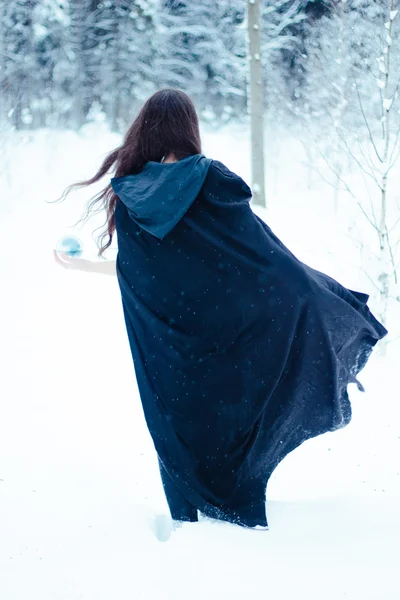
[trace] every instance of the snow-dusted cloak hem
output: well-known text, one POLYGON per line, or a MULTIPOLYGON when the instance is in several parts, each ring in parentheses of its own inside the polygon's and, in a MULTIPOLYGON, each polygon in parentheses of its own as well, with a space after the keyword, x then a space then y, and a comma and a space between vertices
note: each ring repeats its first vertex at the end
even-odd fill
POLYGON ((352 417, 347 388, 365 364, 374 345, 387 333, 367 308, 367 295, 347 290, 337 282, 300 262, 252 211, 249 204, 251 193, 245 182, 221 164, 198 155, 170 164, 148 163, 140 174, 111 180, 119 199, 115 215, 118 240, 117 270, 128 334, 146 420, 161 462, 188 501, 206 515, 249 526, 267 525, 265 505, 267 483, 274 469, 287 454, 311 437, 346 426, 352 417))

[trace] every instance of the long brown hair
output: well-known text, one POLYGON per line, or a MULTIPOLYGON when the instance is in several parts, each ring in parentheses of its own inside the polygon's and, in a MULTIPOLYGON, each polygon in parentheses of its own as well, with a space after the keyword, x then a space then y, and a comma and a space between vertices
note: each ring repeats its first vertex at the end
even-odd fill
MULTIPOLYGON (((184 92, 174 89, 165 89, 157 92, 148 99, 125 135, 122 145, 108 154, 96 174, 90 179, 73 184, 66 189, 61 198, 65 199, 69 193, 75 189, 92 185, 104 177, 108 172, 112 171, 116 177, 139 173, 148 161, 160 162, 165 157, 173 153, 178 160, 202 152, 198 118, 193 102, 184 92)), ((105 224, 106 228, 98 239, 100 257, 111 244, 115 228, 114 214, 117 198, 110 184, 90 199, 83 221, 87 220, 96 206, 96 213, 106 211, 107 219, 105 224)))

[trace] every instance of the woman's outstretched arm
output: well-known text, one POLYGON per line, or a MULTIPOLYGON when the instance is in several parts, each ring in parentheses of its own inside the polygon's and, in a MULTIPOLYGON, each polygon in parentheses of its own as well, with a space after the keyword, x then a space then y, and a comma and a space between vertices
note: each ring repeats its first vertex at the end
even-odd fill
POLYGON ((66 269, 97 273, 107 275, 116 275, 116 260, 96 261, 92 261, 76 257, 71 257, 64 253, 59 253, 54 249, 54 257, 56 262, 61 266, 66 269))

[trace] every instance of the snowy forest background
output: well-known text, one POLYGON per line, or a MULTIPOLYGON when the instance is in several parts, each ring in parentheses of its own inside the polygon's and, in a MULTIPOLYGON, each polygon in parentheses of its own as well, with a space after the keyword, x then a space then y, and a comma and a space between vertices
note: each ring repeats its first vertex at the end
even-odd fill
MULTIPOLYGON (((382 321, 388 324, 388 312, 400 310, 400 293, 398 275, 400 236, 400 103, 397 95, 400 81, 399 0, 262 0, 262 60, 264 73, 267 183, 267 202, 271 219, 276 198, 290 215, 289 196, 299 192, 295 182, 289 190, 284 180, 301 165, 301 180, 307 184, 307 197, 298 200, 311 210, 339 217, 343 235, 350 236, 358 254, 359 266, 382 321), (318 205, 311 206, 312 190, 318 193, 318 205)), ((10 147, 25 134, 43 131, 82 131, 86 126, 105 127, 113 135, 122 135, 145 99, 157 89, 170 86, 181 88, 194 98, 203 126, 214 132, 236 128, 248 129, 248 68, 246 20, 247 0, 42 0, 0 0, 0 143, 9 166, 11 159, 10 147)), ((249 160, 242 155, 242 165, 249 160)))
MULTIPOLYGON (((1 118, 17 128, 60 127, 78 128, 102 113, 115 131, 123 131, 142 102, 155 90, 168 86, 183 88, 194 99, 203 119, 218 124, 245 119, 247 98, 246 17, 246 0, 81 0, 2 0, 0 4, 0 52, 1 118)), ((352 127, 362 122, 358 100, 359 93, 369 117, 381 117, 381 110, 376 82, 379 77, 379 59, 385 46, 390 0, 264 0, 262 5, 263 21, 263 57, 267 116, 274 124, 278 121, 298 127, 307 127, 318 117, 318 128, 330 128, 332 118, 339 118, 352 127)), ((396 44, 393 52, 398 72, 399 50, 396 44)))

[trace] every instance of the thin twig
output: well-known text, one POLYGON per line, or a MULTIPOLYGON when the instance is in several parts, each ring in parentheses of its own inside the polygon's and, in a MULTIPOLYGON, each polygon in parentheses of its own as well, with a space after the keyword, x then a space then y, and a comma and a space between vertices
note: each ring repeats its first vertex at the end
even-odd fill
POLYGON ((358 85, 356 80, 355 83, 358 98, 361 112, 362 115, 367 128, 369 133, 369 137, 376 154, 377 157, 380 162, 383 163, 383 161, 380 155, 376 146, 375 142, 367 117, 366 117, 364 109, 360 95, 358 85))
POLYGON ((327 165, 328 167, 337 178, 344 186, 345 188, 355 200, 360 209, 372 227, 379 233, 379 229, 375 223, 373 222, 368 214, 347 183, 343 179, 340 175, 330 164, 322 152, 318 149, 319 153, 327 165))
POLYGON ((364 158, 369 168, 373 171, 380 173, 380 169, 376 166, 374 164, 370 155, 366 156, 364 149, 362 148, 361 141, 357 138, 357 143, 361 154, 364 158))
POLYGON ((395 230, 397 226, 400 222, 400 216, 396 221, 394 225, 388 230, 390 234, 395 230))
POLYGON ((361 172, 361 174, 369 200, 370 205, 370 209, 372 214, 376 229, 378 230, 378 221, 376 217, 374 205, 371 195, 370 190, 363 172, 361 172))
POLYGON ((393 253, 393 249, 390 242, 389 232, 387 231, 386 230, 387 246, 388 244, 389 253, 391 261, 393 268, 393 273, 395 284, 397 284, 398 283, 397 268, 394 255, 393 253))
POLYGON ((400 146, 399 146, 396 157, 394 158, 393 159, 387 170, 386 175, 388 175, 396 164, 398 159, 399 159, 400 155, 400 146))
POLYGON ((362 269, 364 273, 373 285, 378 292, 381 293, 381 290, 377 283, 373 280, 367 271, 364 268, 362 269))
MULTIPOLYGON (((395 337, 397 338, 391 338, 386 340, 385 343, 387 345, 391 344, 400 340, 400 336, 395 337)), ((396 297, 395 299, 400 302, 400 298, 396 297)))
POLYGON ((398 157, 398 155, 394 162, 393 159, 393 157, 400 139, 400 123, 399 126, 397 130, 396 137, 391 154, 389 161, 390 168, 394 165, 398 157))
POLYGON ((337 132, 339 136, 343 142, 348 152, 353 159, 358 165, 363 172, 371 178, 372 178, 375 183, 381 190, 382 192, 382 189, 377 179, 372 173, 365 169, 365 168, 362 164, 356 157, 354 153, 351 149, 347 142, 344 138, 339 129, 337 129, 337 132))

